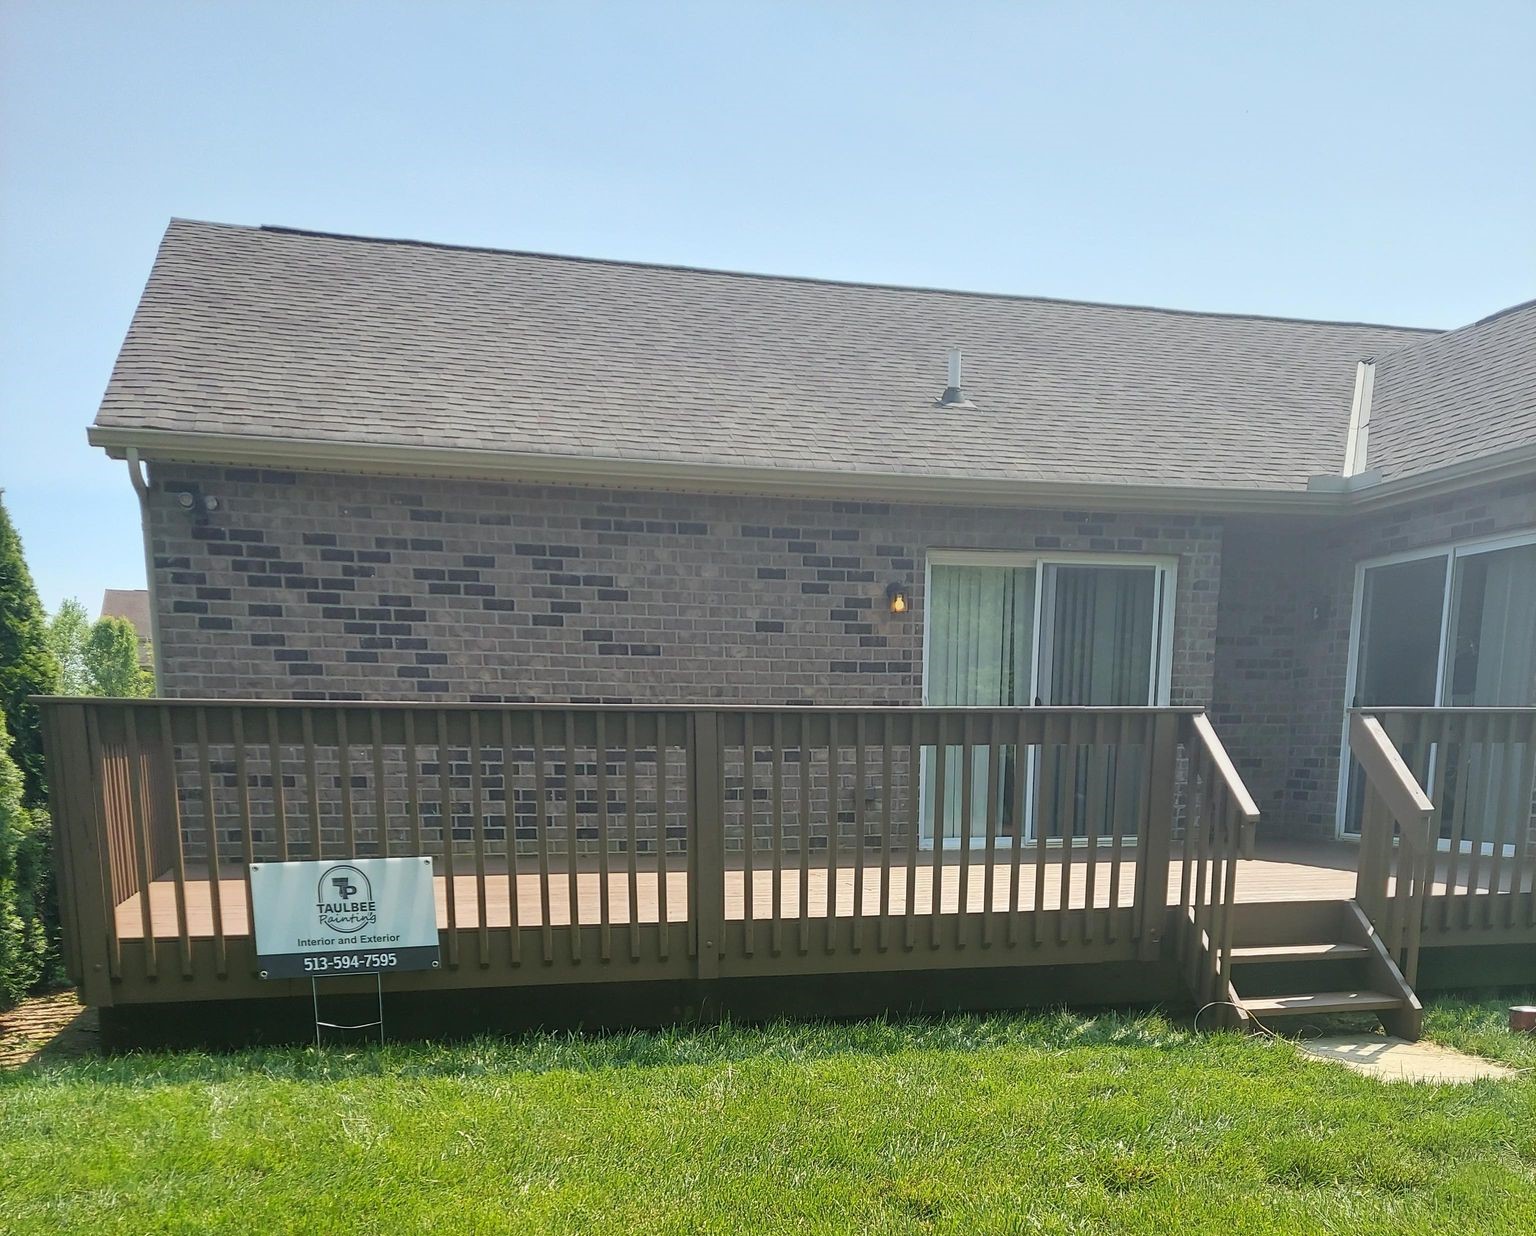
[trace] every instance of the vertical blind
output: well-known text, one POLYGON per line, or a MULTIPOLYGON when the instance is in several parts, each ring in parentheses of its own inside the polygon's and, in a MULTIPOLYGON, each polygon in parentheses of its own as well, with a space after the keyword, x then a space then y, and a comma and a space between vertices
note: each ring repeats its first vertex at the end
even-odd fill
POLYGON ((1032 675, 1029 668, 1033 639, 1035 573, 1033 568, 936 565, 932 567, 927 612, 929 627, 928 704, 936 706, 1019 706, 1031 703, 1032 675))
MULTIPOLYGON (((1442 698, 1451 705, 1486 707, 1536 705, 1536 544, 1459 556, 1455 566, 1442 698)), ((1458 834, 1471 844, 1489 847, 1527 834, 1531 804, 1518 802, 1528 754, 1521 744, 1472 743, 1462 759, 1457 752, 1443 752, 1440 800, 1450 808, 1443 812, 1442 831, 1447 838, 1458 834), (1520 814, 1510 827, 1504 816, 1510 809, 1520 814), (1468 782, 1458 793, 1454 779, 1464 775, 1468 782)))
POLYGON ((1453 626, 1448 642, 1447 702, 1456 706, 1536 706, 1536 544, 1457 557, 1452 610, 1453 626))
MULTIPOLYGON (((928 631, 927 703, 936 706, 1008 707, 1029 705, 1033 688, 1032 659, 1036 572, 1032 567, 933 565, 926 611, 928 631)), ((972 784, 970 831, 973 836, 984 836, 986 803, 992 780, 988 751, 974 751, 969 771, 963 768, 963 748, 945 748, 945 789, 942 818, 945 839, 960 837, 963 777, 969 775, 972 784)), ((923 761, 923 833, 933 838, 936 781, 932 752, 925 751, 923 761)), ((1010 811, 1013 795, 1005 792, 999 827, 1005 837, 1017 830, 1010 811)), ((1003 769, 1005 784, 1020 773, 1014 752, 1008 752, 1003 769)))
POLYGON ((1051 672, 1049 703, 1066 706, 1136 706, 1148 704, 1156 630, 1156 570, 1152 567, 1049 566, 1053 602, 1048 653, 1051 672))

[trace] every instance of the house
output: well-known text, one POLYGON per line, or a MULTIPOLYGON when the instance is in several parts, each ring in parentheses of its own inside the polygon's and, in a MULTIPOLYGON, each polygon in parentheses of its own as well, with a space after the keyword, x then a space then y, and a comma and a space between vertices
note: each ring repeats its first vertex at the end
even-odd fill
MULTIPOLYGON (((675 707, 704 711, 741 753, 715 787, 738 821, 719 843, 744 869, 729 920, 752 926, 762 847, 773 848, 773 924, 798 861, 883 839, 882 897, 895 851, 912 874, 934 859, 933 915, 953 851, 1001 854, 1019 912, 1020 853, 1060 846, 1064 913, 1081 847, 1090 927, 1102 844, 1145 840, 1158 785, 1153 715, 1177 716, 1180 789, 1167 799, 1169 840, 1185 886, 1170 932, 1225 993, 1233 946, 1218 934, 1249 931, 1218 882, 1247 861, 1192 848, 1193 797, 1208 792, 1212 847, 1241 823, 1279 867, 1306 852, 1349 878, 1375 960, 1401 967, 1421 898, 1495 897, 1524 932, 1533 733, 1527 714, 1536 686, 1536 301, 1454 330, 1190 312, 721 272, 176 220, 166 233, 89 438, 127 466, 143 507, 162 698, 326 705, 412 703, 356 737, 325 721, 338 759, 372 742, 377 839, 433 818, 414 794, 418 717, 456 750, 478 708, 504 725, 494 766, 468 755, 451 773, 476 796, 473 811, 444 788, 436 826, 477 847, 479 948, 487 945, 484 856, 532 854, 574 793, 512 775, 549 704, 628 711, 628 769, 599 758, 581 812, 627 819, 627 839, 589 848, 629 863, 628 913, 637 914, 636 855, 661 863, 700 822, 671 824, 663 791, 642 836, 633 792, 636 714, 652 790, 675 707), (786 732, 825 741, 821 773, 806 772, 806 828, 782 871, 786 732), (805 709, 865 709, 873 730, 812 729, 805 709)), ((268 776, 233 771, 238 787, 285 782, 302 797, 305 769, 278 776, 302 735, 272 714, 268 776)), ((232 859, 266 835, 245 805, 228 834, 232 859)), ((607 750, 602 721, 549 721, 549 729, 607 750)), ((1145 864, 1130 879, 1161 915, 1159 876, 1145 864)), ((209 791, 181 790, 184 831, 209 791)), ((546 871, 541 942, 553 957, 546 871)), ((970 912, 963 857, 954 914, 970 912)), ((165 721, 167 751, 194 732, 165 721)), ((501 926, 518 939, 517 892, 501 926)), ((171 915, 190 958, 185 908, 171 915)), ((316 845, 326 811, 311 795, 316 845)), ((607 866, 597 876, 608 930, 607 866)))
POLYGON ((100 618, 113 617, 125 620, 133 627, 138 639, 138 662, 141 667, 148 668, 152 666, 152 654, 150 634, 152 626, 148 589, 108 589, 104 590, 99 613, 100 618))

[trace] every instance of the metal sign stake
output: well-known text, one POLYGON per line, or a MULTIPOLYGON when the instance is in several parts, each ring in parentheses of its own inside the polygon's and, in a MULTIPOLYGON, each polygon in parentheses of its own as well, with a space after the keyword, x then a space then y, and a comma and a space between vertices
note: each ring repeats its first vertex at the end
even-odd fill
POLYGON ((321 1047, 321 1027, 342 1030, 357 1030, 378 1027, 380 1047, 384 1046, 384 1022, 382 1000, 382 973, 375 972, 377 1007, 378 1016, 376 1020, 352 1024, 330 1022, 321 1020, 319 1011, 318 990, 318 977, 312 977, 311 982, 315 1032, 315 1044, 318 1051, 321 1047))

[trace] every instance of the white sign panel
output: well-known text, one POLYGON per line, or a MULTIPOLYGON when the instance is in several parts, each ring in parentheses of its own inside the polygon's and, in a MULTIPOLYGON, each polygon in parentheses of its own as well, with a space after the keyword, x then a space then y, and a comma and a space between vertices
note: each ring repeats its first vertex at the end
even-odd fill
POLYGON ((419 857, 255 863, 249 867, 258 968, 262 978, 316 977, 437 968, 439 955, 432 859, 419 857))

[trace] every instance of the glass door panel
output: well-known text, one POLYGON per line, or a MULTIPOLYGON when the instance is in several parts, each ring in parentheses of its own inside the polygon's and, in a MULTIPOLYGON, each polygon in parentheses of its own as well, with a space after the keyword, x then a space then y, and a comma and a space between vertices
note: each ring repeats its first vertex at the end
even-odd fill
MULTIPOLYGON (((1457 556, 1454 566, 1441 703, 1447 706, 1495 707, 1536 705, 1536 543, 1457 556)), ((1435 788, 1430 792, 1442 806, 1442 840, 1459 837, 1465 844, 1490 849, 1522 834, 1506 817, 1519 812, 1525 751, 1514 744, 1474 742, 1447 745, 1439 754, 1435 788)), ((1529 820, 1529 803, 1520 819, 1529 820)))
POLYGON ((1042 644, 1042 678, 1048 686, 1041 702, 1056 706, 1139 706, 1151 703, 1157 622, 1159 571, 1154 567, 1046 565, 1046 622, 1042 644))
MULTIPOLYGON (((1354 707, 1432 706, 1436 700, 1448 555, 1436 556, 1367 568, 1364 572, 1356 662, 1354 707)), ((1348 762, 1345 831, 1358 834, 1364 798, 1363 777, 1353 760, 1348 762)))
MULTIPOLYGON (((1042 703, 1054 706, 1144 706, 1155 702, 1163 575, 1155 566, 1046 565, 1045 569, 1042 644, 1042 703)), ((1140 768, 1142 751, 1130 745, 1112 748, 1057 746, 1041 752, 1035 826, 1046 838, 1096 840, 1114 835, 1118 821, 1121 836, 1134 836, 1140 808, 1141 778, 1117 776, 1121 760, 1140 768)))
MULTIPOLYGON (((928 641, 925 703, 942 707, 1009 707, 1029 705, 1035 686, 1032 674, 1036 570, 1032 567, 933 564, 930 571, 927 603, 928 641)), ((944 748, 945 769, 942 832, 945 843, 958 843, 963 826, 974 840, 985 838, 986 808, 993 774, 987 749, 975 750, 966 769, 962 746, 944 748), (966 777, 971 781, 970 820, 962 820, 963 788, 966 777)), ((1020 828, 1012 813, 1013 779, 1021 774, 1014 749, 1004 749, 1002 771, 1003 791, 997 826, 999 837, 1016 836, 1020 828)), ((922 836, 931 843, 934 837, 936 778, 932 748, 923 752, 922 836)))
POLYGON ((1450 634, 1447 643, 1448 668, 1443 703, 1447 706, 1536 706, 1536 543, 1459 556, 1455 565, 1450 634))

